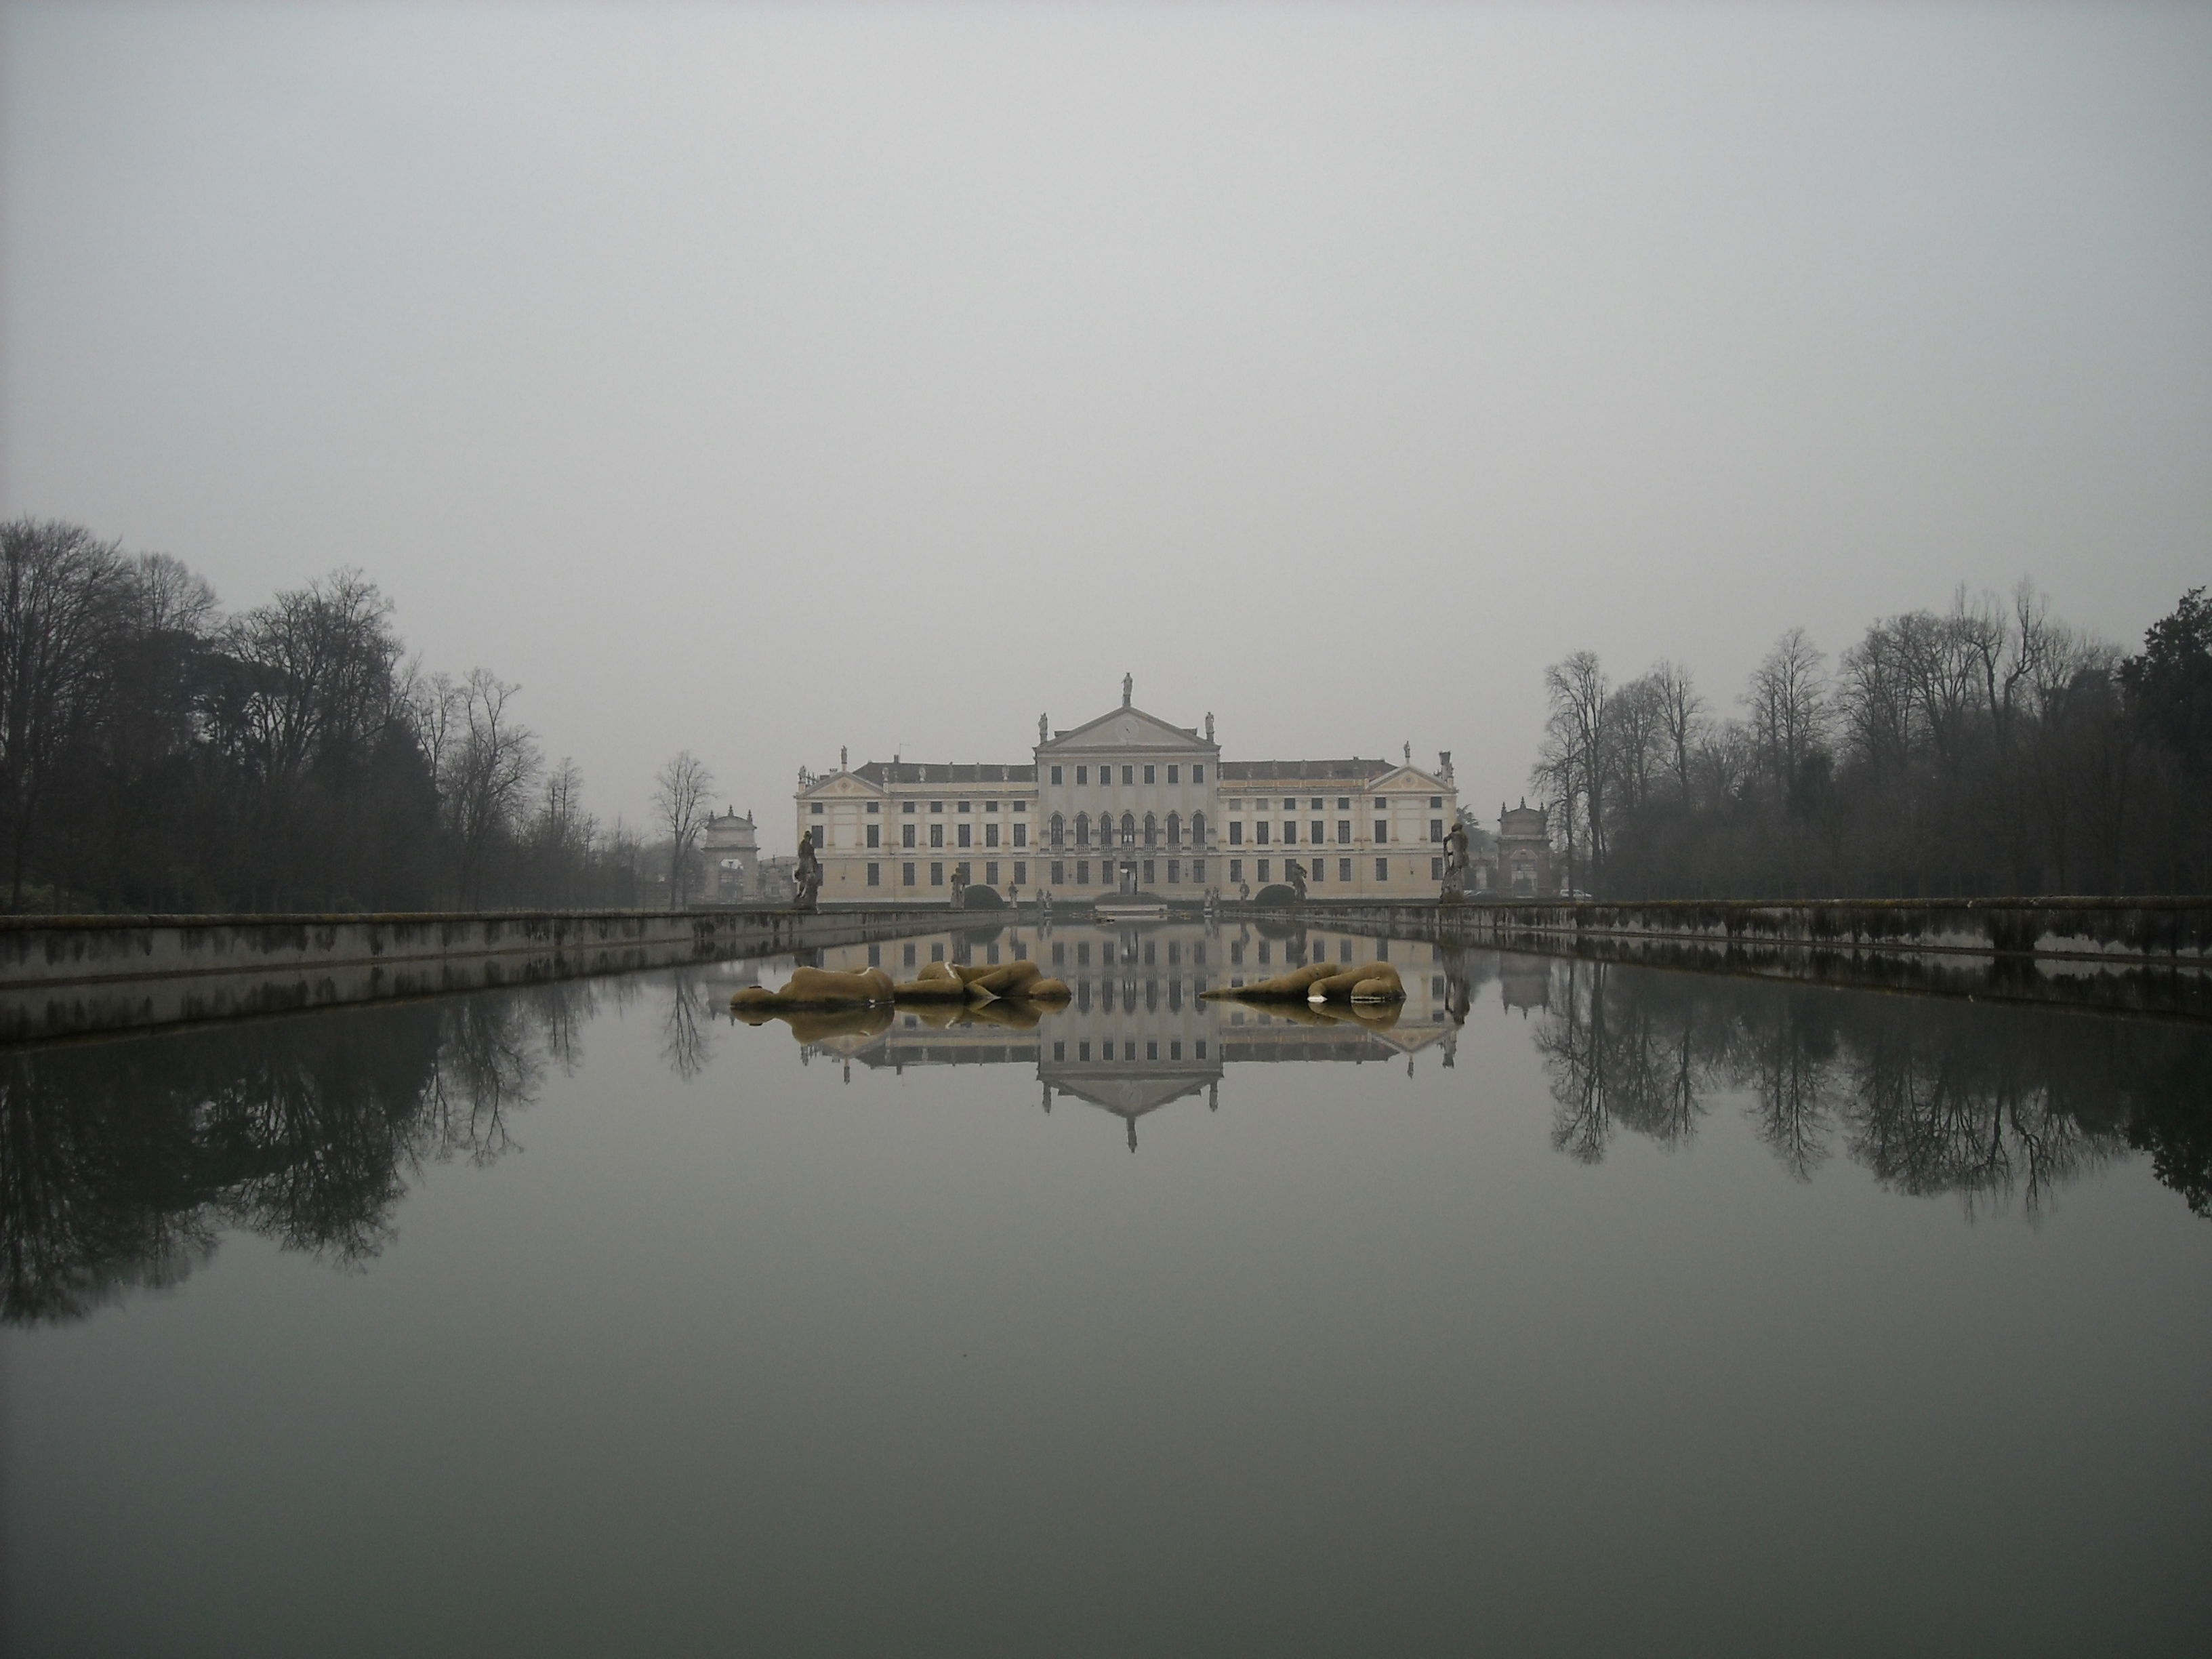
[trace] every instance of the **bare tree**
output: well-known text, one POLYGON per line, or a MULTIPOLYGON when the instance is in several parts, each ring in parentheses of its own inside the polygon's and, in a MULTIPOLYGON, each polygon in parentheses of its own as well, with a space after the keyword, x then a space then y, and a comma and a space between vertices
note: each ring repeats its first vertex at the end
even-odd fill
POLYGON ((1538 787, 1555 787, 1564 805, 1571 883, 1573 832, 1578 799, 1587 831, 1592 885, 1601 880, 1605 852, 1607 713, 1612 691, 1599 658, 1584 650, 1547 668, 1545 680, 1550 709, 1545 739, 1533 778, 1538 787))
POLYGON ((683 881, 684 869, 703 826, 702 812, 714 783, 711 771, 686 749, 664 764, 657 775, 653 802, 657 822, 667 831, 670 840, 670 902, 672 908, 681 908, 684 902, 683 881))
POLYGON ((441 810, 455 838, 460 902, 468 908, 479 902, 489 852, 500 840, 513 834, 543 763, 535 735, 510 715, 507 707, 519 686, 502 681, 488 671, 477 668, 461 684, 442 680, 440 721, 448 733, 442 744, 444 763, 438 781, 441 810))

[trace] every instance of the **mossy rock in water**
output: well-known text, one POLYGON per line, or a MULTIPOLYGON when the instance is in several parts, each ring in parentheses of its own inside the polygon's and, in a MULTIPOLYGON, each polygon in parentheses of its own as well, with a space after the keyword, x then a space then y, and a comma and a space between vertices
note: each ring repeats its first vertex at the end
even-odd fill
POLYGON ((1065 981, 1055 978, 1045 978, 1033 981, 1024 987, 1020 994, 1024 1000, 1039 1005, 1063 1005, 1072 1000, 1073 992, 1065 981))
POLYGON ((1308 1001, 1311 985, 1335 972, 1328 964, 1316 963, 1294 969, 1244 987, 1218 988, 1200 994, 1205 1000, 1279 1000, 1308 1001))

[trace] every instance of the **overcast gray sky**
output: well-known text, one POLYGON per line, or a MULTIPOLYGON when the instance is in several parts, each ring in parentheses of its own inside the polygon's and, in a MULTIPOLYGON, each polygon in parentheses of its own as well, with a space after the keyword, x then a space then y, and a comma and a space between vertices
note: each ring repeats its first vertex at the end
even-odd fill
POLYGON ((429 665, 513 678, 551 755, 574 754, 596 811, 640 815, 658 762, 688 745, 787 851, 794 769, 836 757, 1024 760, 1041 710, 1068 726, 1115 702, 1125 669, 1142 705, 1188 725, 1214 711, 1230 757, 1456 751, 1463 791, 1486 814, 1525 786, 1547 661, 1587 646, 1621 677, 1675 656, 1724 709, 1774 635, 1801 623, 1833 653, 1876 617, 2033 575, 2065 616, 2128 641, 2212 570, 2212 12, 2203 7, 204 7, 80 4, 6 12, 0 511, 68 518, 201 568, 235 608, 350 562, 380 583, 429 665))

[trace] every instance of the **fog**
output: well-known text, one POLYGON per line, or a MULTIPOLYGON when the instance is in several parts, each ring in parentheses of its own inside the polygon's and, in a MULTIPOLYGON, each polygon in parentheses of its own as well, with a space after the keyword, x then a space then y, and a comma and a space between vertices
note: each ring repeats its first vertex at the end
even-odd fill
POLYGON ((1879 616, 2033 576, 2067 618, 2130 643, 2212 564, 2212 12, 2203 8, 216 8, 75 5, 5 13, 0 512, 64 518, 191 563, 237 608, 347 564, 380 584, 429 667, 501 672, 552 757, 574 756, 593 809, 642 817, 658 763, 689 746, 787 851, 794 769, 865 758, 1024 761, 1041 711, 1066 726, 1115 704, 1127 671, 1139 706, 1190 726, 1213 711, 1229 757, 1455 752, 1463 797, 1484 815, 1522 790, 1542 726, 1544 665, 1583 647, 1627 674, 1664 655, 1687 662, 1722 712, 1778 632, 1800 623, 1832 653, 1879 616))

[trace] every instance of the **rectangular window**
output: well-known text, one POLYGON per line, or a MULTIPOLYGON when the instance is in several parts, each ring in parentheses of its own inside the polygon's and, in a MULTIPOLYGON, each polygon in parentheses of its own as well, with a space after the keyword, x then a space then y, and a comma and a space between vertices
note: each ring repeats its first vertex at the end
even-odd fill
POLYGON ((875 945, 870 945, 867 949, 867 965, 872 968, 881 967, 881 946, 875 945))
POLYGON ((1352 839, 1352 823, 1346 819, 1339 819, 1337 828, 1337 842, 1341 844, 1348 844, 1352 839))
POLYGON ((972 812, 972 802, 966 800, 962 800, 957 803, 957 811, 960 814, 969 814, 972 812))
POLYGON ((1170 1058, 1171 1061, 1180 1061, 1182 1058, 1182 1045, 1181 1040, 1171 1040, 1170 1046, 1170 1058))
POLYGON ((1090 867, 1088 860, 1078 860, 1076 863, 1076 872, 1075 884, 1079 886, 1088 885, 1090 881, 1090 867))
POLYGON ((1441 881, 1443 875, 1443 860, 1440 857, 1431 858, 1431 879, 1441 881))
POLYGON ((1012 876, 1013 882, 1017 886, 1027 882, 1026 862, 1018 860, 1013 863, 1012 876))
POLYGON ((1087 1041, 1079 1041, 1078 1046, 1078 1062, 1088 1062, 1091 1057, 1091 1043, 1087 1041))
POLYGON ((986 864, 985 884, 994 887, 999 884, 999 864, 995 861, 990 861, 986 864))
POLYGON ((929 828, 929 846, 933 848, 941 848, 945 845, 944 834, 944 825, 933 823, 929 828))
POLYGON ((881 825, 875 823, 870 823, 866 826, 866 846, 870 848, 879 848, 881 825))
POLYGON ((1147 784, 1152 784, 1156 782, 1156 769, 1154 765, 1145 765, 1144 769, 1144 781, 1147 784))
POLYGON ((1239 859, 1230 859, 1228 880, 1232 883, 1240 883, 1243 879, 1243 860, 1239 859))
POLYGON ((1063 784, 1063 767, 1055 765, 1050 768, 1050 782, 1056 787, 1063 784))
POLYGON ((1149 859, 1142 860, 1141 881, 1144 885, 1150 886, 1155 883, 1155 860, 1149 859))
POLYGON ((1377 882, 1387 882, 1389 872, 1387 858, 1377 858, 1375 861, 1376 867, 1375 878, 1377 882))
POLYGON ((1121 769, 1121 781, 1124 786, 1129 786, 1133 784, 1133 767, 1130 765, 1124 765, 1121 769))
POLYGON ((1166 861, 1166 883, 1170 885, 1177 884, 1179 881, 1179 860, 1170 859, 1166 861))
POLYGON ((1229 826, 1229 842, 1231 846, 1239 846, 1243 844, 1244 838, 1243 835, 1244 826, 1242 821, 1232 820, 1229 826))
POLYGON ((824 812, 824 807, 822 803, 817 802, 811 805, 811 811, 812 816, 823 816, 824 812))
POLYGON ((1017 823, 1012 827, 1012 845, 1018 848, 1024 848, 1028 844, 1026 836, 1027 826, 1025 823, 1017 823))
POLYGON ((1441 796, 1429 798, 1429 805, 1433 810, 1441 808, 1443 803, 1441 796))
POLYGON ((1065 884, 1066 881, 1064 861, 1055 860, 1050 866, 1050 883, 1055 887, 1065 884))
POLYGON ((1434 818, 1430 821, 1429 840, 1433 842, 1442 842, 1444 832, 1443 821, 1440 818, 1434 818))
POLYGON ((1231 948, 1231 965, 1240 965, 1243 963, 1245 945, 1242 941, 1232 942, 1231 948))
POLYGON ((945 955, 945 945, 941 943, 936 943, 932 945, 931 954, 933 961, 944 961, 945 955))
POLYGON ((1115 867, 1112 862, 1102 860, 1100 869, 1100 884, 1103 886, 1111 886, 1115 882, 1115 867))
POLYGON ((1191 769, 1192 774, 1191 781, 1194 784, 1200 784, 1204 782, 1204 766, 1200 764, 1194 764, 1191 769))
POLYGON ((1297 824, 1296 820, 1286 820, 1282 825, 1282 842, 1286 846, 1297 844, 1297 824))
POLYGON ((1255 825, 1255 838, 1257 845, 1270 845, 1271 825, 1268 821, 1263 819, 1256 822, 1255 825))
POLYGON ((985 802, 984 810, 987 814, 997 814, 1000 810, 1000 803, 995 800, 985 802))
POLYGON ((1317 884, 1325 879, 1326 860, 1317 859, 1312 860, 1311 880, 1317 884))
POLYGON ((1054 1041, 1053 1059, 1056 1061, 1064 1061, 1066 1058, 1066 1042, 1062 1041, 1054 1041))
POLYGON ((1055 967, 1063 966, 1066 961, 1065 942, 1054 942, 1052 947, 1051 961, 1055 967))
POLYGON ((1309 827, 1310 842, 1316 845, 1321 844, 1325 841, 1325 823, 1322 820, 1312 820, 1309 827))
POLYGON ((930 866, 930 884, 934 887, 944 885, 944 866, 942 862, 933 861, 930 866))
POLYGON ((902 948, 902 965, 910 968, 916 965, 917 957, 917 948, 914 943, 908 943, 902 948))
POLYGON ((958 881, 964 885, 973 881, 972 866, 968 861, 962 861, 956 866, 956 872, 958 881))
POLYGON ((1077 965, 1080 968, 1087 968, 1091 963, 1091 948, 1089 942, 1079 941, 1077 946, 1077 965))
POLYGON ((1258 961, 1262 965, 1269 965, 1272 962, 1271 943, 1263 939, 1258 944, 1258 961))
POLYGON ((934 815, 941 815, 944 811, 944 802, 940 800, 934 800, 930 803, 930 812, 934 815))
POLYGON ((876 862, 869 862, 866 866, 866 886, 874 887, 881 885, 881 865, 876 862))
POLYGON ((972 846, 972 825, 965 823, 957 825, 957 845, 963 849, 972 846))
POLYGON ((1079 787, 1088 783, 1088 770, 1087 766, 1079 764, 1076 768, 1076 782, 1079 787))
POLYGON ((1206 879, 1206 860, 1202 859, 1194 859, 1192 862, 1192 870, 1191 879, 1194 884, 1202 884, 1206 879))
POLYGON ((1158 1044, 1157 1041, 1148 1041, 1146 1046, 1146 1059, 1151 1061, 1158 1060, 1158 1044))
POLYGON ((1339 881, 1349 884, 1352 879, 1352 860, 1347 858, 1339 860, 1339 881))
POLYGON ((1337 810, 1340 811, 1348 811, 1351 808, 1351 799, 1347 797, 1340 797, 1337 800, 1337 810))
POLYGON ((1207 1044, 1205 1039, 1197 1039, 1194 1045, 1194 1055, 1195 1060, 1202 1061, 1207 1058, 1207 1044))
POLYGON ((1171 763, 1167 766, 1166 781, 1171 785, 1179 783, 1180 765, 1171 763))
POLYGON ((902 866, 902 884, 911 888, 916 884, 916 865, 913 862, 904 862, 902 866))
POLYGON ((871 801, 866 804, 866 811, 868 815, 878 815, 880 811, 880 803, 871 801))
POLYGON ((1016 814, 1024 814, 1026 810, 1026 800, 1016 800, 1012 805, 1011 811, 1016 814))
POLYGON ((984 825, 985 835, 984 842, 985 848, 994 848, 1000 845, 1000 826, 995 823, 984 825))
POLYGON ((901 844, 903 848, 913 849, 916 845, 916 825, 902 825, 901 844))
POLYGON ((1352 942, 1348 939, 1340 940, 1339 948, 1339 963, 1349 965, 1352 960, 1352 942))
POLYGON ((1261 859, 1256 861, 1257 865, 1256 879, 1262 886, 1271 880, 1270 860, 1267 859, 1261 859))
POLYGON ((1378 844, 1386 843, 1389 840, 1389 820, 1379 818, 1374 821, 1374 840, 1378 844))

